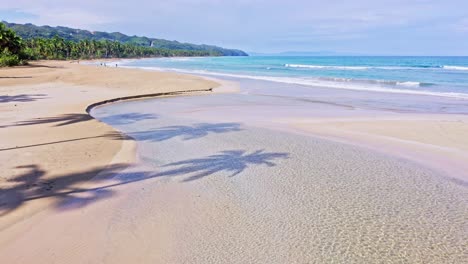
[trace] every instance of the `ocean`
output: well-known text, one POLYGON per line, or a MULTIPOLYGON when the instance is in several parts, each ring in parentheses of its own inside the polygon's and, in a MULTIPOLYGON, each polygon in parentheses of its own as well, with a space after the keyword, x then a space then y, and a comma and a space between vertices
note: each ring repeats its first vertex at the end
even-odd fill
POLYGON ((380 57, 358 56, 306 57, 274 56, 252 56, 248 57, 205 57, 183 58, 161 58, 134 60, 120 62, 120 66, 160 70, 165 70, 223 77, 236 77, 308 86, 343 89, 411 94, 432 95, 459 98, 468 98, 468 57, 380 57))
MULTIPOLYGON (((129 226, 134 237, 160 237, 161 233, 157 227, 161 226, 176 247, 174 263, 224 263, 304 263, 314 261, 321 263, 371 263, 377 259, 387 263, 399 262, 458 263, 466 258, 466 211, 467 191, 464 179, 467 143, 465 139, 468 109, 468 58, 389 57, 220 57, 216 58, 161 58, 114 62, 126 67, 183 72, 213 77, 227 88, 236 88, 236 93, 215 92, 201 96, 181 96, 126 101, 93 108, 90 114, 136 140, 138 157, 135 164, 115 175, 112 180, 127 186, 120 189, 121 201, 113 210, 109 231, 129 226), (153 228, 132 228, 146 225, 153 228)), ((154 248, 146 239, 138 239, 142 244, 141 248, 154 248)), ((182 90, 188 89, 189 82, 180 80, 182 90)), ((120 232, 107 232, 111 236, 122 237, 120 232)))
MULTIPOLYGON (((171 70, 215 76, 222 83, 240 89, 235 93, 215 92, 201 96, 179 96, 127 101, 92 108, 91 115, 136 140, 138 157, 135 164, 113 176, 112 180, 126 187, 115 190, 122 197, 112 211, 107 237, 112 240, 123 238, 121 228, 128 227, 144 249, 155 247, 145 238, 170 236, 170 243, 165 243, 161 254, 168 254, 174 245, 175 259, 169 263, 373 263, 377 259, 385 263, 461 263, 466 257, 466 218, 468 194, 464 180, 467 143, 465 139, 467 129, 468 99, 455 97, 468 95, 463 79, 468 71, 442 68, 451 65, 446 57, 429 65, 429 59, 408 65, 395 59, 360 58, 341 59, 335 58, 231 57, 227 58, 173 58, 135 60, 124 64, 129 67, 171 70), (325 88, 298 84, 303 81, 320 83, 325 88), (443 96, 404 93, 438 93, 443 96)), ((181 80, 182 85, 192 84, 181 80)))

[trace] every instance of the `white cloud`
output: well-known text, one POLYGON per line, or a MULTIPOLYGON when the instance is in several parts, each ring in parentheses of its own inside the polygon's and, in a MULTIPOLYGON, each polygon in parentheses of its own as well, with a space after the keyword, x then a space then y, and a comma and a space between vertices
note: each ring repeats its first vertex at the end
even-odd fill
MULTIPOLYGON (((0 8, 5 7, 31 13, 35 18, 30 22, 38 24, 61 25, 96 30, 120 31, 129 34, 145 35, 185 41, 210 43, 237 47, 252 50, 266 48, 273 40, 280 45, 310 41, 316 43, 322 40, 327 43, 331 41, 369 39, 375 38, 384 44, 388 41, 374 32, 395 32, 408 38, 408 43, 413 36, 432 34, 434 39, 442 39, 437 34, 443 30, 430 30, 436 27, 454 34, 467 32, 467 21, 462 19, 455 23, 456 19, 468 17, 468 0, 356 0, 351 1, 339 0, 172 0, 105 0, 101 1, 91 0, 0 0, 0 8)), ((429 46, 427 37, 422 45, 429 46)), ((395 36, 387 35, 389 41, 395 36)), ((419 39, 413 39, 415 46, 419 39)))

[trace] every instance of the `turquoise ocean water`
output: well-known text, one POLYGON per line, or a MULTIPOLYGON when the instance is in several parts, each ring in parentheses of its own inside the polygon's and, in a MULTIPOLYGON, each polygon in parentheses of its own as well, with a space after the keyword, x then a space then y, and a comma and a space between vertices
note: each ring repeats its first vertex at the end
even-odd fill
POLYGON ((296 57, 274 56, 252 56, 250 57, 159 58, 151 59, 133 60, 119 63, 123 66, 162 70, 172 70, 183 72, 217 76, 236 77, 312 86, 357 90, 419 94, 438 95, 459 98, 468 98, 468 57, 369 57, 365 56, 341 57, 296 57))

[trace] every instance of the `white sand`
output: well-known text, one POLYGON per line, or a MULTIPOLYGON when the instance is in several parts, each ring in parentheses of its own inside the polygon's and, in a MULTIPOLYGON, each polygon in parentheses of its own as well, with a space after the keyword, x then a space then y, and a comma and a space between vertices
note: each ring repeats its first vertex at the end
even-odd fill
MULTIPOLYGON (((214 97, 212 102, 201 99, 193 104, 183 98, 144 101, 97 109, 102 117, 119 116, 109 121, 142 143, 138 146, 139 162, 130 168, 133 144, 122 144, 121 138, 116 136, 73 141, 69 145, 53 144, 0 152, 3 175, 0 196, 25 203, 1 205, 4 214, 0 219, 0 260, 10 263, 326 263, 371 263, 378 259, 388 263, 461 263, 466 259, 468 244, 467 224, 468 196, 466 186, 459 181, 448 180, 446 175, 429 169, 427 159, 401 159, 400 150, 412 157, 419 152, 432 157, 446 168, 442 155, 460 171, 466 150, 466 119, 456 122, 456 116, 423 117, 408 123, 404 120, 350 115, 343 121, 333 116, 302 119, 276 115, 287 105, 256 101, 247 96, 237 101, 226 95, 227 102, 214 97), (269 130, 258 126, 314 134, 348 143, 341 144, 306 136, 269 130), (384 155, 367 149, 385 146, 384 155), (14 170, 17 165, 38 165, 14 170), (52 196, 41 199, 48 191, 52 196)), ((200 82, 198 78, 176 75, 120 70, 106 78, 87 78, 95 71, 90 67, 80 67, 82 72, 67 67, 67 71, 32 72, 44 80, 44 86, 36 86, 34 80, 10 80, 0 89, 7 89, 10 94, 45 93, 49 98, 24 103, 0 105, 2 125, 24 120, 80 112, 86 104, 97 99, 141 92, 213 86, 213 82, 200 82), (144 79, 130 91, 123 88, 144 75, 144 79), (54 77, 68 84, 56 83, 54 77)), ((59 122, 2 128, 2 147, 21 146, 102 135, 116 131, 91 119, 58 127, 59 122)), ((115 69, 102 69, 98 76, 102 77, 115 69)), ((321 109, 324 104, 310 107, 321 109)), ((448 174, 457 171, 439 171, 448 174)))

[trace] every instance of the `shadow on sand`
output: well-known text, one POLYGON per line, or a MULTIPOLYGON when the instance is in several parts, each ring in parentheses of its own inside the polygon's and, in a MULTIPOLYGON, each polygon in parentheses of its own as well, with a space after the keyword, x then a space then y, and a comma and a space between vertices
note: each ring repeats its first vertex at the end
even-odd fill
MULTIPOLYGON (((77 123, 86 122, 94 119, 93 117, 87 114, 83 113, 75 113, 71 114, 65 114, 57 116, 40 118, 36 118, 29 120, 17 122, 11 125, 1 126, 0 128, 8 127, 21 126, 26 126, 42 124, 53 124, 53 126, 57 127, 75 124, 77 123)), ((157 118, 153 115, 133 113, 123 115, 115 116, 108 116, 109 120, 112 120, 116 122, 121 122, 121 124, 128 124, 142 120, 153 118, 157 118)))
POLYGON ((132 139, 130 138, 124 134, 117 132, 111 132, 106 134, 97 136, 84 137, 78 138, 74 138, 56 141, 47 142, 28 145, 14 146, 15 147, 0 148, 0 151, 16 150, 20 149, 36 147, 51 145, 66 143, 85 140, 93 139, 98 138, 107 138, 117 140, 128 140, 132 139))
POLYGON ((9 213, 18 208, 28 201, 52 197, 56 206, 61 208, 61 204, 73 194, 83 192, 87 192, 86 197, 74 197, 79 204, 85 205, 90 202, 96 200, 104 194, 109 195, 113 192, 109 190, 86 189, 78 186, 88 181, 97 184, 102 180, 116 172, 125 168, 126 164, 119 164, 108 167, 99 167, 86 171, 53 177, 44 178, 47 172, 38 165, 33 164, 24 166, 16 167, 15 170, 22 170, 23 172, 13 178, 6 180, 0 188, 0 217, 9 213), (98 181, 92 178, 103 170, 106 169, 106 173, 98 181))
POLYGON ((16 67, 19 68, 49 68, 53 69, 64 68, 63 66, 54 66, 50 65, 36 64, 26 64, 28 65, 18 66, 16 67))
POLYGON ((28 79, 33 78, 32 76, 0 76, 0 79, 28 79))
POLYGON ((45 178, 47 172, 38 165, 28 165, 15 168, 22 171, 16 176, 5 180, 0 187, 0 217, 13 211, 30 201, 46 198, 50 198, 57 210, 68 210, 83 207, 98 200, 112 196, 117 191, 113 187, 124 185, 159 177, 181 177, 182 182, 194 181, 210 175, 227 173, 232 177, 240 174, 252 166, 262 166, 273 167, 277 165, 275 161, 281 159, 285 159, 289 157, 288 153, 269 152, 258 150, 250 153, 244 150, 227 150, 210 156, 170 163, 159 167, 159 172, 150 171, 122 172, 128 164, 118 164, 106 167, 99 167, 85 171, 45 178), (94 177, 99 173, 99 177, 94 177))
POLYGON ((21 94, 17 95, 11 95, 13 96, 4 95, 0 96, 0 103, 19 102, 28 102, 35 101, 39 99, 45 99, 46 94, 21 94))
POLYGON ((100 121, 113 125, 122 125, 131 124, 140 121, 152 119, 157 119, 158 117, 157 115, 151 114, 131 113, 128 113, 124 114, 112 115, 99 118, 100 121))
POLYGON ((168 140, 177 137, 181 137, 182 140, 191 140, 201 138, 206 136, 212 133, 216 134, 223 133, 233 132, 242 130, 239 123, 199 123, 191 126, 170 126, 152 130, 138 132, 128 133, 129 136, 138 140, 143 141, 149 141, 158 142, 168 140))
POLYGON ((17 122, 14 126, 25 126, 41 124, 53 124, 57 127, 62 126, 74 124, 76 123, 85 122, 93 119, 92 117, 87 114, 64 114, 62 115, 53 117, 37 118, 29 120, 17 122))
POLYGON ((170 169, 157 174, 158 176, 188 176, 182 181, 192 181, 217 173, 224 172, 229 173, 231 177, 238 175, 251 166, 257 166, 264 165, 270 167, 277 166, 274 162, 277 159, 284 159, 290 156, 286 153, 266 152, 263 150, 259 150, 249 153, 243 150, 226 150, 214 155, 202 158, 186 160, 172 163, 163 166, 162 168, 166 169, 170 169))

